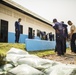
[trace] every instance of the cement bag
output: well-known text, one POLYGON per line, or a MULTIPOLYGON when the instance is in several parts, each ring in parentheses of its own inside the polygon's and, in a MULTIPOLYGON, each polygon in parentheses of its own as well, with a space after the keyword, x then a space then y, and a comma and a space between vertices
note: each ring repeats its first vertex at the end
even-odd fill
POLYGON ((53 66, 54 64, 55 66, 57 62, 56 62, 52 60, 46 59, 42 59, 42 58, 37 62, 42 65, 49 64, 53 66))
POLYGON ((35 55, 28 54, 24 56, 26 57, 24 58, 39 58, 39 57, 35 55))
POLYGON ((50 64, 51 65, 55 62, 47 59, 37 58, 21 58, 23 59, 19 59, 17 63, 20 64, 27 64, 33 67, 38 68, 42 68, 40 67, 47 65, 45 64, 50 64))
POLYGON ((69 74, 74 75, 76 75, 74 73, 72 74, 73 71, 76 70, 76 66, 69 65, 69 66, 65 64, 59 64, 61 65, 56 65, 49 68, 49 70, 48 75, 71 75, 69 74))
POLYGON ((36 67, 38 64, 38 62, 40 58, 21 58, 23 59, 19 59, 17 63, 19 64, 17 65, 26 64, 27 64, 33 67, 36 67))
POLYGON ((11 63, 12 65, 17 66, 18 65, 17 62, 20 58, 24 58, 25 56, 25 55, 13 54, 7 54, 6 59, 6 61, 11 63))
POLYGON ((28 65, 24 64, 20 65, 18 65, 18 66, 10 70, 7 74, 8 75, 44 75, 44 73, 28 65))
POLYGON ((76 65, 70 64, 66 65, 69 66, 72 70, 70 73, 70 75, 76 75, 76 65))
POLYGON ((51 64, 45 64, 40 66, 42 67, 39 66, 38 65, 38 69, 41 69, 42 73, 43 72, 47 75, 52 71, 50 68, 59 64, 63 64, 59 62, 55 62, 51 64), (42 69, 40 68, 44 68, 42 69))
POLYGON ((0 71, 0 75, 3 74, 3 70, 1 68, 0 71))
POLYGON ((50 66, 50 64, 47 64, 43 65, 39 64, 39 59, 41 58, 21 58, 23 59, 19 59, 18 62, 19 66, 21 64, 27 64, 31 66, 40 70, 42 70, 50 66))
POLYGON ((43 59, 41 58, 39 62, 38 60, 38 66, 35 68, 43 70, 50 67, 58 64, 59 63, 51 60, 45 59, 43 59))
POLYGON ((29 53, 20 49, 15 48, 11 48, 7 53, 8 54, 14 54, 25 55, 29 53))
POLYGON ((40 65, 39 64, 36 68, 44 72, 45 72, 45 70, 53 66, 60 64, 60 62, 56 62, 51 60, 45 59, 43 59, 40 63, 39 61, 40 65), (47 63, 44 63, 45 62, 47 63))
POLYGON ((4 64, 3 70, 6 71, 7 71, 13 68, 14 67, 10 64, 6 64, 5 66, 4 64))
POLYGON ((0 69, 0 75, 6 75, 7 72, 3 71, 2 66, 0 69))
POLYGON ((46 68, 47 69, 51 67, 62 63, 58 62, 54 62, 52 63, 48 63, 42 64, 36 67, 38 69, 42 70, 44 73, 46 68))

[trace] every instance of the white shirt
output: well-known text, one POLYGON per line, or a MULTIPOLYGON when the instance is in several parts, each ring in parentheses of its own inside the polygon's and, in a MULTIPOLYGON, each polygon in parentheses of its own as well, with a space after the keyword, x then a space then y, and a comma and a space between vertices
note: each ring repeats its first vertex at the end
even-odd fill
POLYGON ((75 25, 71 25, 70 32, 73 31, 73 33, 76 33, 76 26, 75 25))

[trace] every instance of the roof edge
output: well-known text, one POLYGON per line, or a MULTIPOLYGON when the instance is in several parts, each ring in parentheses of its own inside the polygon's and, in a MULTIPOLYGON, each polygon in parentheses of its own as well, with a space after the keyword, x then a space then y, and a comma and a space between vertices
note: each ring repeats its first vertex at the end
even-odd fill
POLYGON ((11 0, 0 0, 0 4, 1 3, 5 5, 18 11, 22 13, 30 16, 36 19, 49 25, 52 26, 52 23, 49 21, 36 14, 24 7, 18 4, 11 0))

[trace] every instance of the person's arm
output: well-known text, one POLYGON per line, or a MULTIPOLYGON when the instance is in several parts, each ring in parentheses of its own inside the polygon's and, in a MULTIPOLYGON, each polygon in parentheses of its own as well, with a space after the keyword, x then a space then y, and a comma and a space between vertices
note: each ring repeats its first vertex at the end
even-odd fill
POLYGON ((59 33, 58 26, 56 23, 55 26, 52 27, 55 29, 56 33, 59 33))
POLYGON ((71 33, 72 35, 75 29, 75 26, 73 25, 71 28, 71 33))
POLYGON ((15 30, 17 31, 18 30, 17 21, 15 23, 15 30))
POLYGON ((72 35, 75 29, 75 28, 74 24, 72 27, 71 25, 70 37, 71 40, 72 36, 72 35))
POLYGON ((66 30, 65 28, 66 35, 66 39, 68 39, 69 35, 68 34, 67 24, 66 26, 66 30))

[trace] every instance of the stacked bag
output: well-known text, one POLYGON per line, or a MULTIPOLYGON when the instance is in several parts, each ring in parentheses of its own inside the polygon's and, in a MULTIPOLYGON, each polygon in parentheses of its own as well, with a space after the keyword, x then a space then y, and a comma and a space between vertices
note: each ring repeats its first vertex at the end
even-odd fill
POLYGON ((18 49, 14 48, 11 48, 7 53, 6 57, 6 61, 9 62, 7 64, 3 66, 3 69, 6 74, 7 75, 76 75, 76 65, 68 64, 63 64, 59 62, 53 61, 54 60, 43 59, 37 56, 29 54, 28 52, 18 49))

